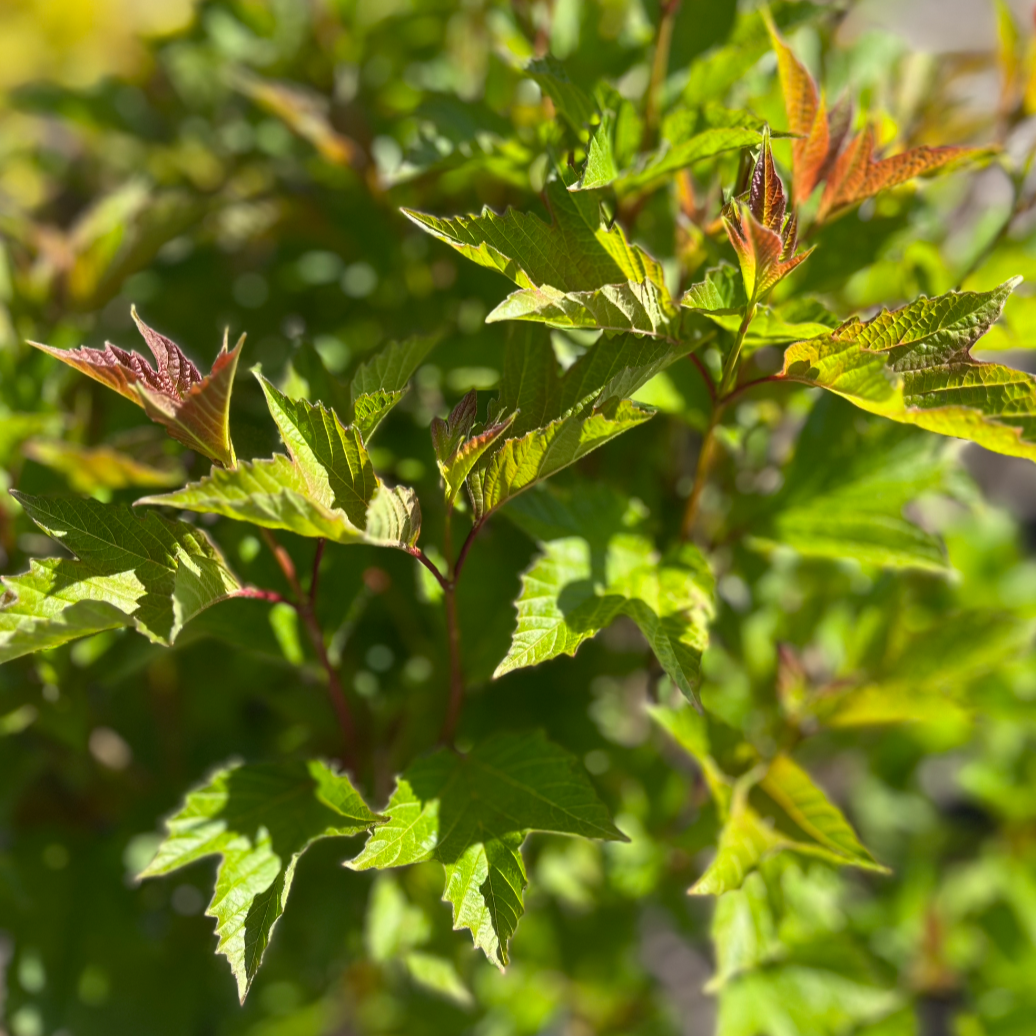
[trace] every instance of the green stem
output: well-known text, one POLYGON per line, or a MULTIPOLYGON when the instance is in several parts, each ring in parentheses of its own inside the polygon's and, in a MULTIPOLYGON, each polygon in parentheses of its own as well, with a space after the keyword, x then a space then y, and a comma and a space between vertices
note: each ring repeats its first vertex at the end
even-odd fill
POLYGON ((731 350, 724 365, 720 386, 719 395, 721 400, 729 393, 736 383, 740 356, 745 338, 750 325, 755 315, 756 303, 752 301, 746 309, 731 350))
POLYGON ((713 407, 698 458, 692 491, 685 508, 681 529, 681 539, 688 540, 693 537, 700 507, 701 496, 709 474, 716 448, 716 431, 729 399, 736 394, 736 383, 739 370, 739 359, 747 332, 755 314, 756 305, 753 301, 747 306, 731 350, 725 363, 718 392, 712 395, 713 407))

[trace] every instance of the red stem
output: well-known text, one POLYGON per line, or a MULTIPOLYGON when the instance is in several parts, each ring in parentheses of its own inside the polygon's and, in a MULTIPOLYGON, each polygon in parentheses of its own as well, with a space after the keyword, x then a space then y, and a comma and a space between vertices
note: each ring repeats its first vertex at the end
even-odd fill
POLYGON ((421 549, 415 546, 406 548, 408 552, 430 571, 444 590, 448 587, 449 581, 439 570, 437 566, 427 557, 421 549))
POLYGON ((327 676, 329 698, 336 715, 345 746, 345 754, 343 761, 347 766, 354 769, 357 755, 357 743, 355 726, 338 673, 328 658, 322 630, 314 610, 314 601, 302 591, 292 559, 286 550, 278 543, 270 530, 261 529, 264 540, 276 559, 296 600, 295 607, 304 624, 319 661, 327 676))
POLYGON ((714 405, 716 401, 716 387, 711 375, 700 358, 694 353, 690 353, 689 357, 698 369, 709 393, 710 399, 714 405))
POLYGON ((458 579, 463 565, 470 549, 484 522, 484 518, 474 522, 463 544, 454 569, 453 576, 453 582, 456 583, 458 579))
POLYGON ((326 542, 322 537, 317 540, 308 597, 311 607, 315 605, 319 579, 319 570, 323 555, 326 542))

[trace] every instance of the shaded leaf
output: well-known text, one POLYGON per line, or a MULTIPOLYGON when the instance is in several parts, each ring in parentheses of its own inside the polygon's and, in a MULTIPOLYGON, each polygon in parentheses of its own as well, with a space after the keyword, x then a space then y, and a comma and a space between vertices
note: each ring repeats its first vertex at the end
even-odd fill
POLYGON ((548 95, 553 103, 557 114, 565 120, 577 135, 581 135, 589 124, 597 118, 598 110, 594 101, 588 93, 571 81, 563 64, 550 56, 530 61, 525 67, 527 74, 538 83, 544 93, 548 95))
POLYGON ((638 512, 627 509, 620 498, 607 489, 585 486, 569 494, 543 492, 527 495, 509 510, 510 518, 537 540, 542 551, 522 577, 522 590, 516 602, 518 621, 508 654, 495 670, 494 677, 565 654, 574 655, 580 645, 623 614, 638 625, 665 671, 684 694, 695 701, 702 653, 708 642, 708 622, 713 612, 713 578, 705 560, 695 546, 685 545, 661 557, 648 538, 635 532, 638 512))
POLYGON ((126 453, 104 445, 88 447, 57 440, 36 439, 25 443, 22 449, 25 456, 64 475, 72 488, 81 493, 90 494, 99 489, 120 489, 132 486, 158 488, 179 485, 187 474, 178 466, 157 467, 143 462, 126 453))
POLYGON ((28 574, 3 578, 5 591, 0 612, 0 660, 4 661, 106 629, 132 625, 154 642, 170 644, 189 620, 212 604, 233 595, 240 586, 204 532, 182 522, 166 520, 155 514, 137 517, 129 507, 103 504, 94 500, 44 498, 13 494, 36 524, 75 555, 75 559, 32 560, 28 574))
POLYGON ((751 523, 750 545, 764 548, 779 543, 790 546, 804 556, 854 559, 863 563, 893 568, 911 568, 946 571, 946 552, 938 537, 917 526, 903 515, 905 506, 922 494, 943 488, 948 474, 939 441, 883 422, 874 422, 862 432, 855 422, 853 409, 830 395, 816 404, 797 442, 795 456, 785 472, 785 484, 751 523))
POLYGON ((348 866, 357 870, 393 867, 434 859, 444 864, 446 885, 443 899, 453 904, 454 929, 469 928, 474 941, 498 967, 508 963, 507 945, 524 910, 523 893, 527 881, 521 846, 530 830, 538 830, 610 840, 624 840, 576 759, 538 734, 497 734, 462 757, 443 749, 412 764, 399 779, 386 810, 388 822, 374 829, 364 849, 348 866))
POLYGON ((167 834, 151 863, 140 874, 141 879, 168 874, 209 855, 220 855, 213 898, 206 913, 217 920, 218 951, 227 957, 238 984, 240 999, 244 1001, 288 898, 299 856, 317 839, 354 835, 373 827, 381 819, 369 810, 348 779, 319 761, 248 765, 235 764, 216 771, 206 782, 188 794, 182 808, 166 821, 167 834))

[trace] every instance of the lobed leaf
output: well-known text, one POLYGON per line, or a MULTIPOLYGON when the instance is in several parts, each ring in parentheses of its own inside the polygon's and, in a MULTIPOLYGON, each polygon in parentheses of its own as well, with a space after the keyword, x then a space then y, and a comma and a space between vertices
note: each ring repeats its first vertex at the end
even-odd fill
POLYGON ((500 968, 508 963, 508 943, 524 910, 523 895, 527 880, 521 847, 528 833, 534 830, 609 840, 624 840, 576 759, 538 734, 496 734, 464 756, 441 750, 412 764, 400 778, 385 811, 388 822, 375 828, 362 852, 346 865, 356 870, 395 867, 435 859, 445 866, 445 900, 453 905, 454 929, 469 928, 475 943, 500 968))
POLYGON ((315 498, 297 466, 286 455, 277 454, 269 459, 245 462, 230 470, 216 469, 199 481, 167 494, 148 496, 137 501, 137 505, 163 505, 197 513, 210 513, 272 529, 282 529, 304 537, 323 538, 343 544, 363 540, 363 529, 355 527, 344 510, 326 506, 315 498))
POLYGON ((411 377, 437 342, 435 337, 411 337, 402 343, 392 342, 358 367, 351 382, 350 389, 353 410, 352 425, 358 430, 364 441, 368 442, 382 420, 403 396, 411 377))
POLYGON ((182 522, 167 520, 153 513, 141 519, 126 506, 103 504, 95 500, 34 497, 11 491, 37 526, 66 547, 75 558, 31 561, 29 573, 2 579, 6 590, 0 603, 0 662, 101 631, 131 625, 153 641, 170 645, 189 620, 206 608, 240 590, 238 582, 204 532, 182 522))
POLYGON ((509 652, 496 669, 494 677, 565 654, 574 655, 580 645, 623 614, 638 625, 665 671, 684 694, 696 702, 701 656, 708 642, 708 623, 713 613, 713 579, 705 559, 695 547, 686 544, 661 558, 649 539, 630 530, 632 517, 612 491, 586 486, 566 495, 543 492, 527 496, 509 511, 510 518, 537 540, 542 551, 522 577, 522 590, 516 602, 518 620, 509 652))
POLYGON ((334 411, 301 399, 290 399, 257 373, 272 414, 292 458, 277 455, 269 459, 244 463, 231 470, 213 470, 210 475, 173 493, 145 497, 136 503, 171 506, 200 513, 212 513, 273 529, 282 529, 304 536, 324 538, 341 543, 363 542, 406 549, 414 545, 420 533, 421 511, 415 492, 407 487, 386 488, 375 474, 361 434, 356 428, 343 426, 334 411))
POLYGON ((861 433, 854 420, 855 410, 830 395, 817 403, 799 437, 794 457, 785 472, 784 485, 752 520, 749 546, 765 549, 780 542, 807 557, 846 558, 883 567, 946 571, 946 552, 938 537, 917 526, 904 515, 905 506, 924 493, 941 489, 947 480, 946 463, 936 440, 878 421, 861 433))
POLYGON ((206 913, 217 920, 218 951, 227 957, 238 985, 239 996, 243 1003, 260 965, 275 926, 285 908, 299 857, 318 839, 354 835, 370 829, 383 819, 370 811, 347 778, 319 761, 248 765, 232 764, 219 770, 186 796, 183 807, 166 821, 167 833, 151 863, 140 873, 140 879, 168 874, 209 855, 220 855, 213 898, 206 913))
MULTIPOLYGON (((536 319, 568 326, 606 326, 590 323, 601 288, 614 285, 617 304, 604 308, 609 329, 634 330, 633 315, 626 315, 620 298, 622 291, 655 314, 664 333, 675 335, 678 329, 668 325, 680 315, 667 290, 661 265, 637 246, 630 244, 619 224, 605 225, 596 196, 567 190, 563 171, 546 186, 546 199, 554 222, 546 224, 535 215, 509 210, 501 216, 486 207, 480 216, 444 219, 404 209, 404 213, 416 224, 477 263, 505 274, 524 290, 495 310, 490 319, 536 319), (563 296, 572 294, 573 317, 550 308, 563 296)), ((650 327, 650 319, 640 316, 645 330, 659 331, 650 327)), ((638 305, 627 302, 634 314, 638 305)))
POLYGON ((233 350, 229 350, 227 336, 208 376, 204 376, 176 344, 144 323, 133 308, 131 313, 155 360, 154 368, 138 352, 128 352, 107 342, 103 350, 82 347, 72 350, 61 350, 35 342, 31 344, 112 389, 143 408, 151 419, 165 426, 171 436, 188 447, 228 467, 234 466, 235 456, 229 430, 229 409, 231 392, 244 335, 240 338, 233 350))
POLYGON ((884 311, 865 323, 854 317, 827 335, 792 345, 785 353, 784 378, 821 387, 837 393, 864 410, 945 435, 971 440, 993 451, 1036 460, 1036 381, 1031 374, 972 359, 970 350, 999 317, 1017 279, 988 292, 954 292, 932 299, 922 298, 898 310, 884 311))
POLYGON ((748 113, 709 106, 701 109, 678 108, 668 114, 662 126, 660 147, 640 155, 627 166, 621 167, 616 140, 617 121, 613 113, 607 111, 590 141, 586 160, 580 179, 570 187, 570 191, 584 191, 610 187, 620 196, 636 194, 652 189, 676 172, 726 152, 757 146, 765 123, 748 113))

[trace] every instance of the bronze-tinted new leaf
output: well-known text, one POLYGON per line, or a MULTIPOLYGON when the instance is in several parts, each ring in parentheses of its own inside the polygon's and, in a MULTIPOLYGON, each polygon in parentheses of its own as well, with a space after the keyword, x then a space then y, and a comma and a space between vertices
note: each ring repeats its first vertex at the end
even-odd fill
POLYGON ((107 342, 103 349, 83 347, 66 351, 32 341, 31 344, 112 389, 143 408, 151 419, 165 426, 170 435, 186 446, 228 467, 234 466, 236 459, 229 431, 229 407, 232 388, 244 334, 231 351, 225 334, 223 346, 208 375, 203 376, 197 367, 173 341, 151 328, 139 317, 134 307, 132 315, 154 358, 155 367, 137 351, 127 351, 107 342))
POLYGON ((960 159, 988 154, 984 149, 960 147, 919 147, 882 159, 874 159, 875 140, 873 127, 868 126, 846 143, 852 110, 849 104, 839 103, 828 113, 825 101, 811 75, 790 49, 772 22, 767 18, 772 43, 778 59, 778 72, 790 132, 798 137, 792 144, 794 195, 797 204, 802 204, 820 183, 825 185, 816 219, 821 222, 854 206, 883 191, 925 174, 943 169, 960 159))
POLYGON ((979 149, 960 147, 919 147, 882 159, 874 159, 875 139, 873 127, 868 126, 860 133, 853 137, 839 156, 827 178, 818 216, 821 221, 834 214, 856 205, 882 191, 906 182, 918 176, 936 171, 964 157, 979 154, 979 149))
POLYGON ((796 256, 797 240, 797 220, 794 214, 788 214, 783 185, 775 169, 768 136, 764 136, 763 145, 752 178, 749 191, 731 204, 724 216, 724 226, 739 259, 747 298, 752 305, 809 256, 809 251, 796 256))

